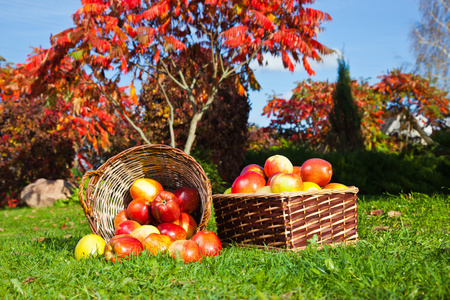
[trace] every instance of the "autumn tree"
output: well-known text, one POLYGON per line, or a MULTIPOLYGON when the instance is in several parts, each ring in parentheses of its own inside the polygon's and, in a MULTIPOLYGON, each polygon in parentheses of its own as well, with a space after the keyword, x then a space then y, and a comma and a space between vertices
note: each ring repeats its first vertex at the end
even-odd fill
MULTIPOLYGON (((218 174, 225 180, 232 181, 239 173, 245 150, 247 137, 247 123, 250 106, 246 95, 239 95, 233 81, 227 80, 221 85, 216 96, 217 100, 212 103, 211 109, 207 110, 199 124, 196 135, 195 147, 204 155, 203 159, 207 159, 217 165, 218 174)), ((163 143, 170 140, 169 127, 168 123, 161 124, 161 116, 169 117, 171 109, 173 110, 173 132, 177 146, 183 147, 186 142, 189 133, 190 121, 194 112, 191 105, 185 101, 186 95, 184 91, 180 89, 169 79, 162 80, 162 77, 159 82, 152 80, 143 85, 139 100, 139 109, 136 113, 142 116, 141 125, 146 128, 152 140, 163 143), (159 87, 164 86, 164 90, 171 101, 171 108, 166 102, 163 90, 159 87)), ((207 63, 210 59, 208 51, 195 53, 197 60, 207 63)), ((180 69, 185 70, 186 61, 185 57, 178 57, 176 63, 180 69)))
MULTIPOLYGON (((143 141, 150 142, 138 122, 132 119, 122 103, 125 98, 120 87, 124 77, 130 80, 128 94, 134 106, 138 105, 139 86, 150 79, 159 81, 169 79, 184 93, 193 113, 189 123, 189 132, 183 149, 189 154, 194 142, 198 125, 206 112, 215 100, 221 85, 227 80, 231 80, 236 90, 243 96, 247 88, 260 89, 249 63, 255 59, 261 65, 265 63, 264 56, 270 54, 281 58, 285 67, 293 72, 295 63, 301 63, 310 75, 314 73, 307 59, 321 61, 321 56, 332 52, 316 40, 322 23, 331 19, 328 14, 306 7, 315 0, 266 1, 233 0, 176 0, 147 1, 135 0, 82 0, 82 6, 74 15, 75 26, 51 37, 51 47, 32 60, 37 80, 36 86, 44 85, 55 76, 51 73, 63 58, 71 57, 79 66, 72 72, 92 74, 91 87, 96 89, 139 133, 143 141), (200 61, 191 53, 208 51, 211 59, 206 63, 200 61), (176 63, 178 57, 186 57, 187 64, 183 70, 176 63)), ((171 136, 171 145, 175 146, 173 105, 164 86, 160 86, 170 110, 168 119, 171 136)))
POLYGON ((445 127, 445 120, 449 113, 449 100, 446 96, 446 92, 437 88, 430 81, 420 75, 409 73, 402 73, 401 70, 395 69, 388 74, 380 76, 380 82, 374 85, 375 91, 381 95, 385 100, 386 117, 399 117, 402 125, 402 129, 406 131, 406 137, 405 144, 408 144, 408 138, 412 129, 416 130, 427 144, 432 144, 433 141, 423 128, 429 126, 434 130, 438 130, 445 127), (421 115, 425 119, 419 123, 418 119, 421 115))
POLYGON ((329 136, 334 149, 344 151, 349 151, 362 150, 363 146, 363 141, 361 135, 361 116, 353 96, 351 84, 350 72, 348 64, 345 62, 343 57, 338 58, 338 78, 332 94, 333 102, 333 107, 328 115, 331 128, 329 136))
POLYGON ((333 84, 326 81, 324 82, 308 79, 298 83, 297 87, 293 88, 293 94, 291 98, 286 100, 275 95, 272 98, 263 109, 263 116, 272 117, 270 127, 277 129, 281 133, 290 140, 317 150, 324 150, 325 140, 330 128, 328 116, 332 107, 332 102, 333 84))
MULTIPOLYGON (((371 150, 396 151, 401 150, 401 145, 397 145, 386 135, 381 130, 382 124, 390 117, 400 117, 403 128, 410 131, 414 129, 420 133, 423 139, 429 143, 433 142, 429 136, 424 132, 423 128, 429 126, 434 130, 445 128, 445 121, 449 114, 449 100, 446 96, 446 92, 439 89, 428 80, 416 74, 402 72, 395 69, 387 74, 379 77, 381 81, 371 86, 366 82, 351 81, 351 91, 361 116, 361 132, 365 148, 371 150), (418 121, 419 117, 423 117, 423 121, 418 121)), ((329 115, 333 108, 332 95, 336 88, 336 83, 331 84, 327 82, 306 80, 299 83, 293 91, 293 96, 289 100, 273 97, 263 109, 263 114, 273 118, 270 126, 277 129, 281 128, 281 132, 290 132, 289 136, 292 141, 323 151, 329 150, 326 137, 331 127, 329 115)), ((405 143, 410 143, 406 139, 405 143)))
POLYGON ((412 40, 412 48, 416 56, 416 66, 419 72, 428 79, 437 79, 438 86, 446 91, 450 91, 450 4, 448 0, 419 0, 419 10, 422 15, 421 21, 415 24, 410 32, 410 36, 412 40))

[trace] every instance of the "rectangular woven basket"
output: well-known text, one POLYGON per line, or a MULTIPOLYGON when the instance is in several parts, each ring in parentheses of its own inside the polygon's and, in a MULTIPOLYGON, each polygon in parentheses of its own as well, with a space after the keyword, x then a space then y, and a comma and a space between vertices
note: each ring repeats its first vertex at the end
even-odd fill
POLYGON ((357 221, 357 204, 356 206, 358 188, 350 187, 346 189, 332 189, 298 192, 263 194, 259 193, 233 194, 213 194, 213 203, 217 227, 217 234, 224 243, 235 243, 246 245, 282 248, 290 250, 300 250, 307 246, 310 239, 317 235, 318 239, 317 244, 335 244, 345 242, 354 242, 358 241, 357 221))

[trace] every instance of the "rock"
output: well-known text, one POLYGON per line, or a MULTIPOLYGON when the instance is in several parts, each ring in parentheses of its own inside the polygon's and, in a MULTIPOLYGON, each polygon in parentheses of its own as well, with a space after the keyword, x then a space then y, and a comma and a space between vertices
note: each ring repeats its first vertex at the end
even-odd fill
POLYGON ((21 200, 29 206, 34 208, 40 207, 44 207, 53 206, 54 202, 59 199, 67 200, 70 197, 75 185, 68 181, 60 179, 56 180, 49 180, 42 178, 28 185, 22 190, 21 195, 21 200))

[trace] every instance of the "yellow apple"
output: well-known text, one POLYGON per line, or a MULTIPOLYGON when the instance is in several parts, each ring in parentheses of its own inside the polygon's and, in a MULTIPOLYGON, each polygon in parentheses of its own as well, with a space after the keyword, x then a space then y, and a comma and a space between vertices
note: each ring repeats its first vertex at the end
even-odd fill
POLYGON ((140 241, 142 242, 149 234, 154 233, 160 234, 160 231, 155 226, 151 225, 143 225, 135 229, 131 232, 131 236, 135 237, 136 238, 140 241))
POLYGON ((103 255, 105 249, 106 243, 104 239, 100 236, 95 234, 88 234, 80 239, 75 248, 75 259, 79 260, 85 258, 92 256, 103 255))
POLYGON ((322 188, 319 185, 313 182, 303 182, 303 186, 302 191, 315 190, 319 190, 322 188))
POLYGON ((270 186, 265 186, 261 188, 256 191, 255 193, 272 193, 270 186))

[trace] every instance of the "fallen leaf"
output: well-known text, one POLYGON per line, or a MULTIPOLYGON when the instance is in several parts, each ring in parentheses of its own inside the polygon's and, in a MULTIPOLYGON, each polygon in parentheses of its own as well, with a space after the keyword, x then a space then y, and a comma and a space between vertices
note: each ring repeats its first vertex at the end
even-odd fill
POLYGON ((388 213, 389 217, 400 217, 398 216, 402 215, 402 213, 397 211, 389 211, 388 213))
POLYGON ((10 216, 6 213, 8 212, 4 212, 4 215, 6 218, 10 216))
POLYGON ((28 215, 28 218, 34 218, 36 217, 32 215, 28 215))
POLYGON ((82 224, 87 222, 87 220, 81 220, 80 223, 82 224))
POLYGON ((73 237, 71 236, 73 235, 69 234, 62 237, 67 238, 73 237))
POLYGON ((62 229, 66 229, 67 227, 67 225, 65 224, 60 227, 62 229))
POLYGON ((32 210, 32 213, 36 213, 37 211, 36 210, 32 210))
POLYGON ((42 242, 47 238, 43 237, 38 237, 40 238, 34 238, 30 239, 33 241, 42 242))
POLYGON ((27 277, 22 283, 22 284, 25 283, 29 282, 33 282, 37 279, 33 277, 27 277))
POLYGON ((2 228, 0 228, 0 232, 3 232, 5 230, 2 228))
POLYGON ((33 230, 39 230, 39 227, 35 226, 34 228, 33 226, 33 230))
POLYGON ((373 231, 385 231, 389 229, 391 227, 389 226, 377 226, 373 228, 373 231))
POLYGON ((70 227, 71 226, 74 226, 76 224, 73 222, 69 222, 70 227))
POLYGON ((47 219, 44 219, 40 220, 40 222, 45 222, 46 220, 47 219))
POLYGON ((16 216, 15 218, 14 216, 14 220, 16 220, 20 218, 20 216, 16 216))
POLYGON ((384 210, 380 209, 376 210, 372 210, 370 213, 371 215, 376 216, 381 216, 384 212, 384 210))

